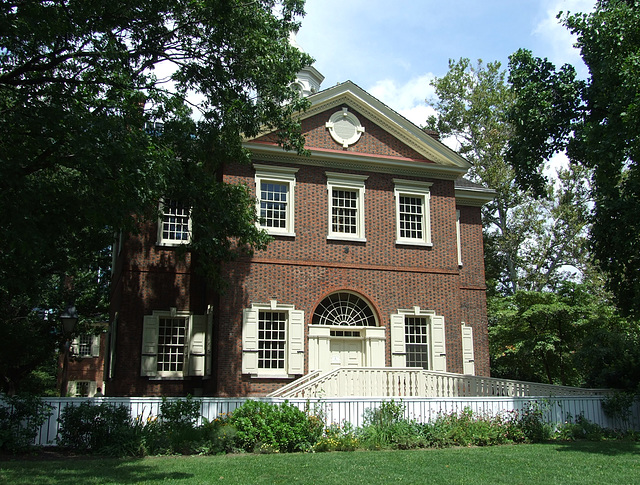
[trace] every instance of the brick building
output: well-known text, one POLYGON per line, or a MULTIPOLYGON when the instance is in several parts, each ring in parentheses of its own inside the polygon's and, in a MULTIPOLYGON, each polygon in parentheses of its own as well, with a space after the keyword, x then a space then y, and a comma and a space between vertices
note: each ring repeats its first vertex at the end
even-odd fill
POLYGON ((262 225, 274 238, 266 250, 223 266, 222 273, 230 284, 225 294, 214 294, 194 271, 191 253, 181 262, 176 256, 176 246, 189 242, 189 211, 177 201, 164 201, 162 219, 116 245, 107 366, 107 395, 159 395, 262 396, 313 371, 327 372, 340 367, 413 367, 464 374, 490 375, 480 206, 492 199, 492 191, 462 178, 470 166, 466 160, 350 81, 318 92, 322 76, 311 67, 300 74, 300 90, 309 96, 311 107, 301 115, 309 158, 283 151, 270 133, 246 142, 253 155, 252 165, 228 164, 222 173, 226 182, 246 184, 254 191, 262 225))

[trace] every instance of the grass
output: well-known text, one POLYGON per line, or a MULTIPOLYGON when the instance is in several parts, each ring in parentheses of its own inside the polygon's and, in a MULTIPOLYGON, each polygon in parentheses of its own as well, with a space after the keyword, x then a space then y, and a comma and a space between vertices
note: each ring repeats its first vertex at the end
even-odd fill
POLYGON ((616 441, 591 442, 587 441, 474 448, 462 448, 340 453, 292 454, 152 457, 141 459, 108 459, 88 457, 53 459, 2 457, 0 463, 0 484, 27 485, 80 483, 84 485, 101 484, 201 484, 222 483, 245 484, 361 484, 419 483, 456 484, 582 484, 591 483, 620 485, 638 483, 640 475, 640 443, 616 441))

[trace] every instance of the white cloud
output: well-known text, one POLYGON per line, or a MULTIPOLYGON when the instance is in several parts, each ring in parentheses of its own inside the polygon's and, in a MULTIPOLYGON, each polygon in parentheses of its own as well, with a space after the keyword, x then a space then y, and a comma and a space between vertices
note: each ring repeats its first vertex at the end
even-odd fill
POLYGON ((435 78, 433 74, 429 73, 411 79, 403 85, 398 85, 395 80, 387 79, 379 81, 366 90, 372 95, 414 123, 419 126, 423 125, 428 117, 436 112, 426 104, 426 99, 433 97, 435 93, 434 88, 430 85, 430 81, 435 78))
POLYGON ((578 71, 580 77, 586 77, 586 68, 581 59, 579 50, 573 46, 577 38, 570 33, 568 29, 562 25, 557 17, 558 13, 561 11, 565 14, 570 13, 589 12, 593 10, 595 4, 595 0, 548 0, 548 4, 543 19, 539 22, 532 35, 538 36, 546 46, 546 49, 549 53, 546 57, 558 67, 566 63, 574 65, 578 71))

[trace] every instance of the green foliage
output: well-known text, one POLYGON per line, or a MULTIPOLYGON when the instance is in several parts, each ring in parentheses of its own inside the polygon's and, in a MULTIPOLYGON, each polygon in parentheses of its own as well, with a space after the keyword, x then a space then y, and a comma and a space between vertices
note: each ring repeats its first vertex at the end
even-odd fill
POLYGON ((360 442, 357 437, 357 432, 350 423, 345 422, 341 425, 333 423, 324 430, 322 437, 318 440, 313 448, 313 450, 317 452, 338 451, 354 451, 360 446, 360 442))
POLYGON ((60 425, 58 440, 59 445, 77 452, 106 454, 114 456, 136 455, 140 454, 141 439, 139 431, 132 421, 128 408, 123 405, 114 405, 104 402, 99 404, 95 404, 89 401, 84 401, 77 405, 68 405, 63 409, 59 419, 60 425))
POLYGON ((438 448, 453 446, 489 446, 508 443, 517 443, 525 441, 524 434, 515 415, 484 416, 475 414, 467 407, 460 413, 441 414, 432 422, 425 424, 423 431, 426 440, 427 446, 438 448))
POLYGON ((517 414, 516 418, 518 427, 523 433, 525 440, 532 443, 544 442, 552 438, 552 427, 544 421, 544 404, 540 404, 536 402, 530 402, 525 404, 523 411, 517 414))
POLYGON ((474 182, 480 183, 496 191, 494 199, 482 207, 485 244, 485 264, 489 294, 511 295, 519 289, 540 291, 554 288, 569 275, 562 269, 568 265, 584 270, 588 254, 585 250, 586 225, 589 212, 588 191, 585 182, 589 175, 586 170, 572 169, 559 171, 560 183, 555 186, 548 184, 544 186, 545 200, 535 200, 531 191, 523 191, 515 181, 514 169, 505 161, 505 154, 514 129, 507 115, 512 109, 515 101, 513 91, 506 81, 506 73, 498 62, 472 65, 468 58, 450 62, 448 74, 432 81, 438 99, 430 102, 438 115, 428 118, 426 128, 438 131, 441 136, 453 136, 458 143, 460 152, 473 164, 468 174, 474 182))
POLYGON ((73 300, 81 316, 91 320, 103 318, 110 260, 108 254, 115 233, 134 231, 140 222, 156 220, 159 198, 169 195, 193 206, 193 249, 198 251, 199 270, 215 283, 217 263, 265 246, 270 238, 256 227, 255 203, 245 188, 221 183, 219 169, 227 161, 249 162, 249 153, 242 148, 243 137, 256 136, 262 128, 277 130, 285 147, 303 152, 303 138, 294 114, 307 105, 290 86, 299 70, 312 59, 289 44, 289 34, 299 29, 297 20, 303 13, 303 0, 216 1, 175 2, 166 0, 103 2, 95 0, 72 0, 63 2, 26 2, 0 7, 0 204, 0 238, 4 245, 0 257, 0 326, 5 337, 0 345, 0 371, 3 389, 13 392, 30 372, 49 358, 61 344, 61 335, 51 331, 59 325, 55 312, 73 300), (145 128, 146 122, 164 122, 163 134, 145 128), (48 320, 33 309, 54 309, 48 320))
POLYGON ((33 446, 40 427, 51 414, 51 407, 43 402, 41 398, 31 395, 6 396, 0 393, 0 450, 14 453, 24 451, 33 446))
POLYGON ((510 79, 515 90, 516 102, 509 115, 514 131, 507 156, 521 185, 541 193, 543 181, 539 173, 540 167, 554 152, 565 150, 572 163, 593 171, 591 185, 595 207, 590 237, 595 258, 607 277, 607 284, 622 312, 636 319, 640 313, 640 218, 640 140, 637 135, 640 130, 640 80, 637 74, 640 69, 640 7, 637 1, 599 0, 594 11, 587 14, 559 15, 563 23, 578 38, 576 43, 590 74, 586 81, 577 79, 574 67, 566 65, 558 69, 545 59, 535 58, 530 51, 521 50, 512 55, 510 63, 510 79))
POLYGON ((278 452, 309 451, 322 435, 323 423, 318 417, 308 414, 287 402, 279 405, 263 402, 249 400, 233 412, 226 422, 234 427, 236 431, 237 448, 247 451, 274 451, 278 452))

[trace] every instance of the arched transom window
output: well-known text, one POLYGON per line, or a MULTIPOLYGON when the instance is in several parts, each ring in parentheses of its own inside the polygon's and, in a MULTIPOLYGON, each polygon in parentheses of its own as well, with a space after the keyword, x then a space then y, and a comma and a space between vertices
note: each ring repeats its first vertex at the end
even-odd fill
POLYGON ((346 292, 341 292, 330 295, 319 304, 314 313, 311 324, 316 325, 349 326, 378 326, 373 312, 368 303, 357 295, 346 292))

